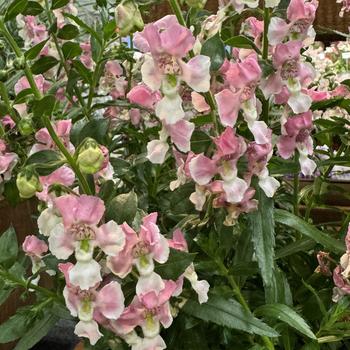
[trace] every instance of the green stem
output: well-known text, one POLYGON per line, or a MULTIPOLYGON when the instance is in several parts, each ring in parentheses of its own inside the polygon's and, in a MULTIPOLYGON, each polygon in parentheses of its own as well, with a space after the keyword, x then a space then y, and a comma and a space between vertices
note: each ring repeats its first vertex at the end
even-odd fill
MULTIPOLYGON (((294 174, 293 185, 293 210, 294 214, 298 216, 299 214, 299 172, 297 172, 294 174)), ((299 155, 296 153, 294 158, 296 163, 298 162, 299 155)))
POLYGON ((169 0, 170 5, 173 11, 176 16, 178 21, 182 26, 186 27, 186 23, 184 17, 183 17, 181 9, 179 4, 177 0, 169 0))
POLYGON ((81 172, 79 167, 74 159, 67 149, 65 147, 53 128, 51 123, 48 117, 43 115, 42 119, 43 123, 47 129, 51 137, 58 148, 62 153, 65 157, 67 161, 77 176, 84 193, 91 195, 93 193, 92 192, 85 177, 81 172))
MULTIPOLYGON (((232 288, 233 292, 235 295, 237 299, 242 306, 247 312, 251 313, 250 307, 244 298, 239 287, 234 278, 230 274, 228 270, 225 266, 222 261, 218 260, 216 262, 219 267, 221 272, 227 279, 232 288)), ((275 348, 273 342, 266 336, 261 336, 261 338, 268 350, 274 350, 275 348)))
POLYGON ((264 10, 264 24, 263 43, 263 49, 262 58, 266 60, 268 57, 269 42, 268 41, 268 32, 270 21, 270 9, 265 7, 264 10))
MULTIPOLYGON (((132 59, 129 64, 130 64, 129 69, 128 83, 128 87, 127 90, 130 91, 132 82, 132 77, 133 63, 133 59, 132 59)), ((130 49, 132 50, 134 49, 133 42, 133 34, 130 34, 130 49)))
POLYGON ((10 115, 13 120, 16 124, 19 122, 19 119, 16 114, 11 105, 7 91, 5 84, 2 82, 0 82, 0 95, 7 108, 10 115))

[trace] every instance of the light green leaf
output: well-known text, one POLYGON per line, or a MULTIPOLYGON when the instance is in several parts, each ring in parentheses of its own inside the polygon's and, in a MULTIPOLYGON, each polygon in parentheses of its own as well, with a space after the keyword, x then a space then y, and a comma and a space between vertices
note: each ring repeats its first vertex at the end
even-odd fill
POLYGON ((197 302, 189 299, 182 310, 188 314, 208 322, 212 322, 221 326, 239 330, 246 332, 250 334, 254 334, 271 337, 277 337, 280 335, 273 329, 260 320, 256 318, 250 313, 243 309, 243 308, 237 301, 230 299, 230 300, 217 296, 211 295, 207 303, 201 305, 197 302))
POLYGON ((3 263, 11 260, 15 260, 17 256, 18 252, 18 248, 17 237, 15 231, 13 227, 10 227, 8 230, 3 233, 0 237, 0 263, 3 263))
POLYGON ((263 316, 268 318, 272 318, 286 323, 293 328, 297 330, 306 336, 312 339, 316 339, 315 335, 312 331, 310 327, 300 315, 296 313, 293 309, 286 305, 280 304, 267 304, 261 306, 254 311, 254 315, 255 314, 259 316, 263 316))
POLYGON ((332 251, 341 253, 345 251, 345 246, 343 242, 335 239, 331 237, 327 234, 322 232, 315 227, 309 224, 303 220, 291 213, 287 211, 279 209, 275 209, 274 213, 275 215, 275 221, 295 229, 304 235, 312 239, 316 242, 322 244, 326 248, 332 251))

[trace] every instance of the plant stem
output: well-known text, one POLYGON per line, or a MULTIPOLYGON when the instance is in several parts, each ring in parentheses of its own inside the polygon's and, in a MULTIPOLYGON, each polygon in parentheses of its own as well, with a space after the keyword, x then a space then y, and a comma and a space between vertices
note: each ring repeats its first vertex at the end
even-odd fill
POLYGON ((17 115, 13 109, 10 102, 6 87, 4 83, 2 82, 0 82, 0 95, 7 108, 10 115, 13 120, 16 124, 19 122, 17 115))
POLYGON ((268 41, 268 32, 270 21, 270 9, 265 7, 264 10, 264 24, 263 43, 263 49, 262 58, 266 60, 268 57, 269 42, 268 41))
POLYGON ((169 0, 170 5, 173 11, 176 16, 179 23, 180 24, 185 27, 187 27, 186 24, 185 20, 182 14, 180 6, 177 0, 169 0))
MULTIPOLYGON (((133 63, 133 60, 131 60, 129 64, 130 65, 129 68, 128 84, 127 91, 129 92, 131 88, 132 80, 133 63)), ((132 50, 134 49, 133 42, 133 34, 130 34, 130 49, 132 50)))
MULTIPOLYGON (((237 299, 242 306, 247 312, 251 313, 250 307, 244 298, 241 292, 239 287, 234 278, 230 274, 228 270, 221 260, 217 260, 216 262, 220 269, 222 273, 227 279, 232 288, 233 292, 235 295, 237 299)), ((273 343, 268 336, 261 336, 261 338, 268 350, 274 350, 275 348, 273 343)))
MULTIPOLYGON (((298 171, 295 175, 294 173, 293 186, 293 210, 294 214, 298 216, 299 214, 299 177, 299 173, 298 171)), ((298 154, 296 153, 294 158, 296 163, 298 162, 298 154)))
POLYGON ((48 117, 43 115, 42 120, 50 135, 56 145, 65 157, 78 178, 79 181, 84 192, 85 193, 90 195, 93 193, 92 192, 85 177, 81 172, 76 162, 72 156, 66 148, 58 136, 53 128, 51 123, 48 117))

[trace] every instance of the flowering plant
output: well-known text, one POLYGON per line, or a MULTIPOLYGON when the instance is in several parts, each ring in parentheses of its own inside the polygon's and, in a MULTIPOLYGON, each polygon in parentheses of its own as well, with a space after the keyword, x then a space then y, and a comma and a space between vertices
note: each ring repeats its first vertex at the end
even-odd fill
POLYGON ((15 349, 30 349, 61 319, 74 319, 76 335, 85 339, 85 348, 146 350, 175 349, 341 349, 350 335, 348 321, 350 313, 349 233, 344 241, 349 215, 339 222, 316 225, 312 211, 323 199, 334 165, 348 165, 348 120, 336 116, 326 123, 313 121, 314 112, 336 107, 349 110, 349 92, 345 83, 329 92, 314 83, 317 75, 306 50, 315 39, 313 24, 318 4, 316 0, 264 0, 261 9, 258 1, 236 0, 221 3, 215 15, 203 10, 204 2, 188 0, 186 17, 176 0, 168 1, 173 12, 155 21, 145 21, 149 3, 124 0, 119 3, 97 0, 93 8, 79 6, 71 0, 15 1, 9 4, 1 2, 0 33, 1 42, 0 65, 0 183, 2 196, 15 206, 21 200, 36 198, 38 205, 36 216, 38 232, 29 232, 19 250, 15 231, 10 227, 0 238, 0 303, 4 302, 14 289, 20 288, 29 305, 19 308, 17 313, 0 326, 0 344, 19 339, 15 349), (301 190, 299 172, 306 176, 318 175, 313 184, 301 190), (328 145, 326 160, 316 145, 328 145), (341 146, 333 142, 341 133, 341 146))

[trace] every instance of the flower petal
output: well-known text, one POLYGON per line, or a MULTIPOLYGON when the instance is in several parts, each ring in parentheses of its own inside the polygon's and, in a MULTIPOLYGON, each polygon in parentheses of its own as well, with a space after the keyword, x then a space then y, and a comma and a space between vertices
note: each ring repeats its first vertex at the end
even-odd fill
POLYGON ((100 226, 97 231, 97 235, 96 239, 98 246, 102 249, 105 254, 112 256, 116 255, 124 248, 125 244, 125 235, 122 229, 117 223, 112 220, 107 223, 100 226))
POLYGON ((95 286, 102 281, 101 272, 100 274, 101 267, 99 263, 92 259, 89 261, 78 261, 75 265, 69 272, 69 278, 72 285, 79 287, 83 290, 86 290, 95 286))

